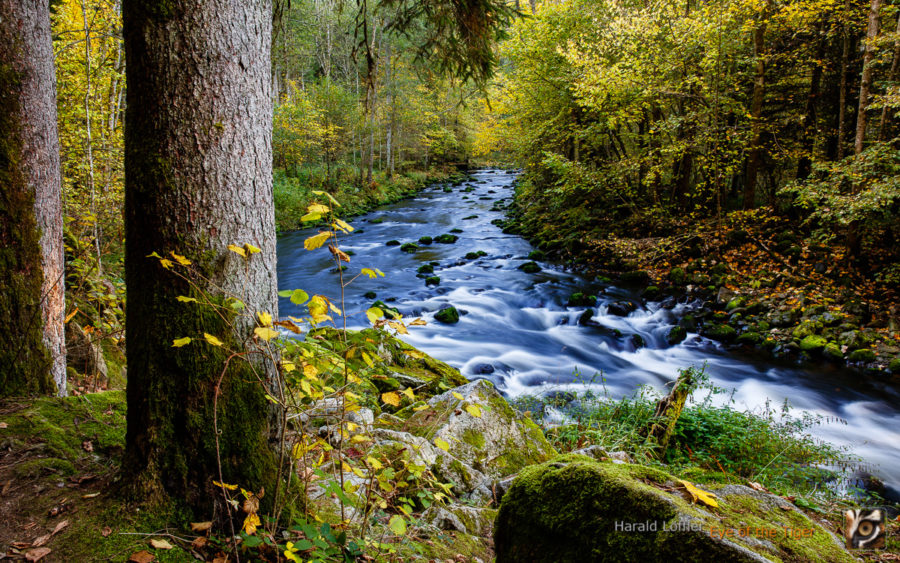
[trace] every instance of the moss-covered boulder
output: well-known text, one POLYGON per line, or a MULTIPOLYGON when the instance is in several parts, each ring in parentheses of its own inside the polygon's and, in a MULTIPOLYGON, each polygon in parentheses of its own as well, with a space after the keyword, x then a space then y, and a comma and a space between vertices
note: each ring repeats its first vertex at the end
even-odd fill
POLYGON ((436 286, 440 284, 441 278, 438 276, 430 276, 425 279, 426 286, 436 286))
POLYGON ((676 267, 671 269, 668 275, 669 279, 673 284, 680 285, 684 284, 686 277, 684 270, 680 267, 676 267))
POLYGON ((892 373, 896 374, 900 374, 900 355, 891 360, 889 364, 889 369, 892 373))
POLYGON ((619 282, 624 285, 631 286, 636 286, 647 285, 650 280, 649 274, 643 270, 633 270, 635 271, 625 272, 619 276, 619 282))
POLYGON ((453 306, 449 306, 440 310, 436 313, 434 318, 438 321, 447 324, 456 324, 459 320, 459 313, 457 309, 453 306))
POLYGON ((443 234, 433 238, 434 242, 445 244, 450 244, 454 243, 458 240, 458 236, 451 234, 443 234))
POLYGON ((811 334, 802 339, 799 345, 801 350, 807 352, 819 352, 824 349, 828 342, 825 337, 818 335, 811 334))
POLYGON ((706 326, 701 330, 701 334, 706 337, 715 340, 726 342, 733 341, 737 336, 736 330, 732 327, 726 324, 714 324, 710 326, 706 326))
POLYGON ((654 561, 729 562, 804 561, 847 562, 854 561, 835 536, 783 499, 739 485, 729 485, 718 490, 718 508, 691 504, 689 494, 675 477, 650 467, 596 460, 585 456, 568 454, 549 462, 527 468, 520 473, 502 499, 494 534, 497 562, 584 562, 654 561))
POLYGON ((417 270, 417 274, 422 275, 428 275, 433 274, 434 270, 434 266, 430 264, 424 264, 419 266, 417 270))
POLYGON ((667 342, 671 345, 675 345, 685 340, 687 333, 686 329, 680 326, 673 326, 668 332, 666 336, 667 342))
POLYGON ((461 462, 495 479, 514 474, 527 466, 545 461, 556 455, 540 428, 530 419, 512 408, 488 380, 477 380, 437 396, 428 401, 428 408, 417 412, 406 421, 405 429, 411 433, 424 438, 441 448, 446 447, 445 452, 461 462))
POLYGON ((576 292, 571 294, 567 302, 567 306, 578 307, 586 306, 587 307, 592 307, 596 305, 597 299, 596 295, 586 294, 580 292, 576 292))
POLYGON ((528 261, 517 268, 528 274, 537 273, 541 271, 541 267, 537 263, 533 261, 528 261))
POLYGON ((852 363, 866 363, 874 361, 876 359, 876 355, 874 351, 870 349, 866 348, 861 348, 850 353, 848 357, 848 361, 852 363))
POLYGON ((406 243, 401 246, 400 249, 402 252, 411 253, 415 253, 419 248, 418 244, 413 243, 409 242, 411 243, 406 243))

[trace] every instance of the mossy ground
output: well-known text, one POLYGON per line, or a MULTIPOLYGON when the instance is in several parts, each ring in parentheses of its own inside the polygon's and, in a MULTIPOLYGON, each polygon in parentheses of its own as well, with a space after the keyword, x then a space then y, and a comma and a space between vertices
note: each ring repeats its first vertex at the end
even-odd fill
MULTIPOLYGON (((151 533, 169 530, 178 535, 179 516, 170 506, 161 506, 151 512, 126 505, 115 496, 117 473, 123 449, 125 430, 125 396, 123 391, 109 391, 67 398, 43 398, 35 400, 8 400, 0 404, 0 481, 0 552, 14 557, 17 553, 27 553, 34 540, 51 532, 63 522, 69 522, 44 545, 53 551, 41 561, 125 561, 133 552, 148 549, 162 562, 194 560, 187 551, 176 549, 170 551, 154 550, 147 545, 151 533)), ((179 542, 167 537, 173 545, 179 542)))

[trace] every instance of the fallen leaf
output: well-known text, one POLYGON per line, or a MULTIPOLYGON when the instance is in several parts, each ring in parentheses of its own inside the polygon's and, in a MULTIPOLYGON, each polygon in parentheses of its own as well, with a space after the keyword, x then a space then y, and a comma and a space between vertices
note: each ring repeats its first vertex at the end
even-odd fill
POLYGON ((169 550, 175 548, 171 543, 164 539, 153 538, 149 540, 149 544, 152 548, 157 549, 169 550))
POLYGON ((51 538, 53 534, 47 534, 37 538, 32 542, 31 547, 40 547, 45 545, 51 538))
POLYGON ((128 559, 128 563, 151 563, 155 560, 155 556, 146 550, 142 550, 132 554, 128 559))
POLYGON ((57 524, 51 534, 53 537, 64 529, 69 526, 69 521, 67 520, 63 520, 57 524))
POLYGON ((82 448, 87 452, 93 452, 93 445, 91 441, 87 440, 82 443, 82 448))
POLYGON ((691 483, 684 480, 678 480, 690 494, 694 502, 699 501, 711 507, 718 507, 718 503, 715 499, 715 494, 701 490, 691 483))
POLYGON ((201 549, 205 547, 208 542, 207 537, 199 536, 192 541, 192 547, 195 549, 201 549))
POLYGON ((760 484, 756 482, 748 482, 749 486, 754 490, 766 492, 767 490, 765 487, 760 484))
POLYGON ((213 522, 211 521, 202 522, 192 523, 190 525, 191 530, 196 533, 200 533, 205 532, 211 529, 213 522))
POLYGON ((98 493, 89 493, 82 496, 83 499, 89 499, 94 498, 100 495, 100 493, 96 492, 98 493))
POLYGON ((102 530, 101 533, 102 537, 106 538, 107 537, 112 534, 112 530, 109 526, 105 526, 102 530))
POLYGON ((34 549, 30 550, 25 553, 25 559, 30 562, 36 562, 52 552, 51 548, 41 547, 43 548, 34 549))
POLYGON ((0 422, 0 429, 4 429, 8 428, 8 424, 5 422, 0 422))

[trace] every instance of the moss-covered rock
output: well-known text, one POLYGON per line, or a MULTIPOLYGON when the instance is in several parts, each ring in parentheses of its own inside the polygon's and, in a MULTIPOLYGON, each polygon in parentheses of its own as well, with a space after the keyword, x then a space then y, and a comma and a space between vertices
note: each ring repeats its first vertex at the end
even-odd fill
POLYGON ((533 261, 528 261, 517 268, 528 274, 537 273, 541 271, 541 267, 537 263, 533 261))
POLYGON ((530 252, 527 256, 529 260, 545 260, 545 254, 542 250, 536 249, 530 252))
POLYGON ((706 337, 715 340, 726 342, 733 341, 737 336, 736 330, 732 327, 726 324, 714 324, 710 326, 706 326, 701 330, 701 334, 706 337))
POLYGON ((792 332, 793 337, 801 340, 811 335, 815 335, 821 333, 823 326, 821 322, 812 320, 807 320, 800 323, 792 332))
POLYGON ((746 302, 746 298, 742 296, 738 296, 740 297, 735 297, 728 301, 725 308, 729 312, 744 306, 746 302))
POLYGON ((680 285, 684 284, 686 277, 684 270, 680 267, 676 267, 671 269, 668 275, 669 279, 673 284, 680 285))
POLYGON ((828 342, 825 337, 811 334, 802 339, 799 345, 801 350, 807 352, 818 352, 824 349, 828 342))
POLYGON ((896 374, 900 374, 900 355, 891 360, 889 364, 889 369, 892 373, 896 374))
POLYGON ((687 332, 684 327, 678 326, 673 326, 668 332, 666 336, 667 342, 671 345, 675 345, 681 342, 686 339, 687 332))
POLYGON ((433 239, 435 243, 450 244, 454 243, 458 240, 458 236, 451 234, 443 234, 438 236, 433 239))
POLYGON ((431 245, 433 241, 432 237, 428 236, 423 236, 418 239, 419 244, 426 245, 431 245))
POLYGON ((589 457, 571 454, 523 470, 503 497, 495 527, 495 546, 498 563, 512 562, 653 561, 731 562, 802 561, 850 562, 854 560, 841 546, 836 537, 782 499, 741 486, 729 486, 719 489, 718 508, 691 505, 675 477, 650 467, 597 461, 589 457))
POLYGON ((400 248, 401 252, 411 253, 415 253, 419 248, 418 244, 412 243, 404 243, 400 248))
POLYGON ((400 246, 401 243, 397 240, 390 240, 385 243, 387 247, 388 246, 400 246))
POLYGON ((447 324, 456 324, 459 320, 459 312, 454 306, 450 306, 440 310, 436 313, 434 318, 438 321, 447 324))
POLYGON ((567 306, 581 307, 582 306, 592 307, 596 305, 597 297, 593 295, 587 295, 581 292, 574 292, 569 298, 567 302, 567 306))
POLYGON ((762 336, 757 332, 753 331, 749 331, 741 334, 737 337, 737 343, 742 344, 753 346, 759 344, 762 340, 762 336))
POLYGON ((438 276, 430 276, 425 279, 426 286, 436 286, 440 284, 441 278, 438 276))
POLYGON ((373 291, 369 291, 364 294, 364 298, 371 300, 377 298, 377 293, 373 291))
POLYGON ((512 408, 488 380, 477 380, 434 397, 428 401, 429 408, 416 413, 406 421, 405 429, 434 443, 447 446, 446 453, 490 477, 498 478, 514 474, 529 465, 542 462, 554 456, 555 452, 538 426, 531 420, 512 408))
POLYGON ((876 359, 876 355, 874 351, 870 349, 866 348, 861 348, 850 353, 848 357, 848 361, 852 363, 866 363, 874 361, 876 359))
POLYGON ((417 274, 422 275, 431 275, 434 271, 434 267, 430 264, 424 264, 419 266, 417 270, 417 274))
POLYGON ((838 361, 843 360, 844 356, 843 353, 838 345, 832 342, 827 344, 823 350, 823 355, 827 358, 834 361, 838 361))

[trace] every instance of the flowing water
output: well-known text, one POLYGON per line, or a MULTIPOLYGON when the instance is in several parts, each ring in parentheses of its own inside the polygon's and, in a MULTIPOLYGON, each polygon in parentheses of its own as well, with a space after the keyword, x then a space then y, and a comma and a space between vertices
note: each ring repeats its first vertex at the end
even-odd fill
MULTIPOLYGON (((503 217, 503 211, 492 210, 495 201, 512 198, 514 174, 498 170, 474 171, 474 180, 447 192, 440 186, 431 186, 413 198, 380 208, 351 222, 357 231, 343 238, 341 248, 353 253, 347 277, 366 267, 381 269, 387 276, 371 279, 362 275, 346 288, 345 301, 348 326, 361 327, 367 323, 364 312, 373 303, 363 295, 370 291, 408 317, 422 316, 428 326, 412 327, 405 341, 457 368, 468 378, 489 378, 507 395, 603 385, 613 398, 631 394, 643 383, 661 389, 677 377, 679 368, 706 365, 713 384, 734 390, 735 407, 760 411, 768 401, 777 409, 786 399, 798 414, 803 411, 839 420, 813 427, 812 434, 837 444, 848 445, 867 462, 867 469, 900 490, 900 394, 888 379, 825 365, 799 369, 738 356, 693 333, 683 343, 669 347, 664 336, 682 313, 697 304, 644 304, 630 291, 597 282, 542 261, 542 271, 531 275, 519 269, 533 248, 523 237, 505 234, 490 221, 503 217), (387 241, 416 242, 420 237, 446 234, 452 229, 461 229, 457 243, 424 245, 410 255, 387 241), (572 292, 599 295, 591 327, 576 322, 586 308, 565 306, 572 292), (462 313, 458 324, 448 325, 432 320, 435 312, 451 303, 462 313), (606 314, 609 303, 632 300, 639 308, 626 317, 606 314), (441 277, 439 286, 427 286, 415 270, 428 262, 436 262, 433 275, 441 277), (639 334, 647 345, 636 349, 629 335, 639 334), (466 252, 486 252, 482 258, 466 260, 466 252)), ((278 242, 278 280, 280 289, 301 289, 339 299, 339 276, 327 250, 305 251, 303 243, 311 231, 297 231, 281 235, 278 242)), ((307 311, 281 298, 279 314, 301 316, 307 311)))

